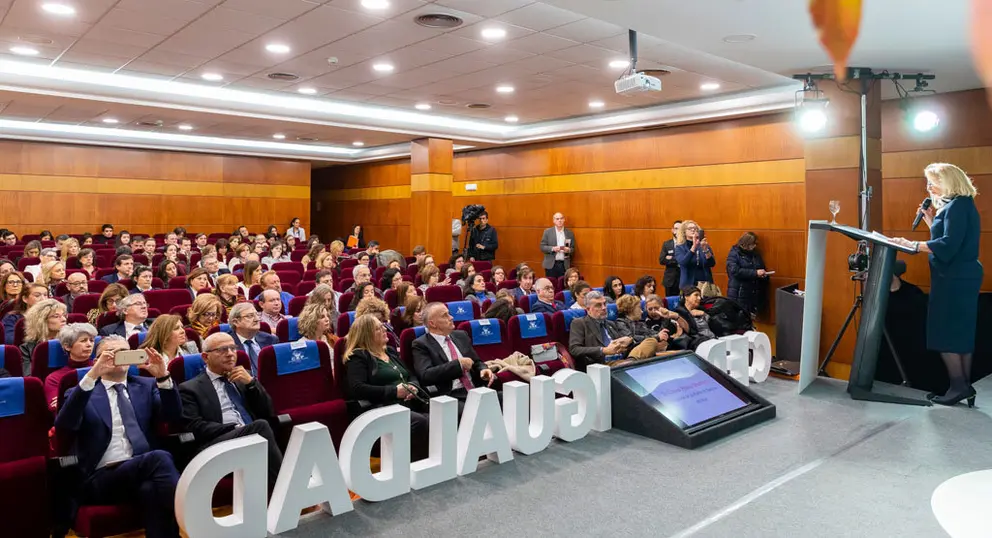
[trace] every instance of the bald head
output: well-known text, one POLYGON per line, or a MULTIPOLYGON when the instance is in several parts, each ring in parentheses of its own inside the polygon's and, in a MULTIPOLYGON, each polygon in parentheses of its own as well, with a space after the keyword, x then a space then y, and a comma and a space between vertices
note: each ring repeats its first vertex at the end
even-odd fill
POLYGON ((446 304, 439 302, 432 302, 425 306, 422 314, 425 325, 431 333, 441 336, 448 336, 454 329, 454 323, 446 304))
POLYGON ((210 335, 203 341, 203 352, 206 353, 220 347, 234 343, 233 339, 228 333, 222 332, 217 332, 210 335))
POLYGON ((547 278, 539 278, 535 283, 535 287, 539 299, 544 302, 549 303, 553 301, 555 292, 553 283, 547 278))
POLYGON ((261 300, 260 303, 264 312, 271 316, 276 316, 281 311, 282 307, 280 293, 271 289, 265 289, 260 296, 261 300))
POLYGON ((202 357, 207 368, 212 372, 219 375, 225 375, 234 369, 237 363, 237 348, 232 337, 228 334, 223 332, 217 332, 207 337, 203 342, 203 348, 202 357))

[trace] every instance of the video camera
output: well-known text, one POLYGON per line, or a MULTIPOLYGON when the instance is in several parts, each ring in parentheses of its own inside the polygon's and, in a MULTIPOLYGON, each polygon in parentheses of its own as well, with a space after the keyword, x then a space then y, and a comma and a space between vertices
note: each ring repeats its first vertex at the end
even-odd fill
POLYGON ((475 204, 463 207, 461 220, 465 223, 471 223, 476 221, 486 210, 483 205, 475 204))

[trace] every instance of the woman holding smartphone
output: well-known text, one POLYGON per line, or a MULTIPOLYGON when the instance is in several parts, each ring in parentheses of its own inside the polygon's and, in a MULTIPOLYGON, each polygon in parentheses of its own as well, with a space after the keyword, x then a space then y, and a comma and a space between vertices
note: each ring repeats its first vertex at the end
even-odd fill
POLYGON ((754 317, 762 303, 763 282, 771 273, 766 271, 765 264, 760 254, 757 250, 758 243, 756 234, 752 232, 745 232, 729 252, 726 265, 729 282, 727 292, 727 297, 735 301, 754 317))
POLYGON ((679 264, 680 270, 680 287, 695 286, 700 282, 713 282, 711 268, 715 266, 716 260, 703 231, 695 221, 687 220, 681 224, 676 238, 675 257, 679 264))

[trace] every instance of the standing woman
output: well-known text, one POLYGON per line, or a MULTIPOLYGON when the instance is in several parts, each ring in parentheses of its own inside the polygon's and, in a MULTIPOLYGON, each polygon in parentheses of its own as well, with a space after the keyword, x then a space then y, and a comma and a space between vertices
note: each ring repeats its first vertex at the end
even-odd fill
POLYGON ((358 249, 366 248, 366 244, 364 239, 363 226, 356 224, 353 228, 351 235, 347 239, 346 247, 351 248, 360 248, 358 249))
POLYGON ((950 378, 949 390, 942 396, 933 396, 932 402, 952 406, 966 399, 969 407, 974 405, 976 393, 970 381, 977 326, 978 302, 984 269, 979 261, 980 216, 973 201, 978 192, 971 179, 958 166, 942 163, 933 163, 924 170, 932 207, 925 210, 921 206, 918 210, 930 228, 931 237, 930 241, 911 241, 901 238, 895 241, 919 252, 928 253, 931 276, 927 323, 927 348, 940 353, 950 378))
POLYGON ((700 227, 695 221, 687 220, 680 225, 676 238, 675 257, 679 264, 680 270, 680 287, 695 286, 700 282, 713 282, 711 268, 715 266, 716 261, 707 239, 699 237, 700 227))
POLYGON ((727 297, 735 301, 751 315, 756 315, 761 305, 763 287, 762 280, 767 278, 766 268, 763 259, 756 249, 758 245, 756 233, 746 231, 729 251, 726 265, 729 281, 727 293, 727 297))

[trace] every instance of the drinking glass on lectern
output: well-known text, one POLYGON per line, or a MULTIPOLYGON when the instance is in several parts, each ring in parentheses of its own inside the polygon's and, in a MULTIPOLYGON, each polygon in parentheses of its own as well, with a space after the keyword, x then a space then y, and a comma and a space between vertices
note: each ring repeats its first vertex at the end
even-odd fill
POLYGON ((836 224, 836 215, 840 210, 840 202, 837 200, 830 200, 829 203, 829 210, 833 216, 831 224, 836 224))

